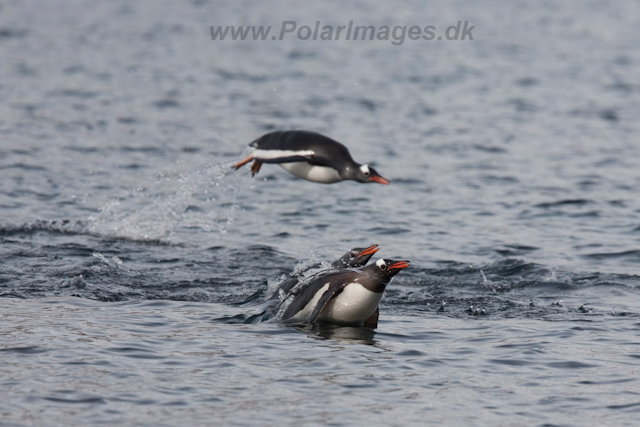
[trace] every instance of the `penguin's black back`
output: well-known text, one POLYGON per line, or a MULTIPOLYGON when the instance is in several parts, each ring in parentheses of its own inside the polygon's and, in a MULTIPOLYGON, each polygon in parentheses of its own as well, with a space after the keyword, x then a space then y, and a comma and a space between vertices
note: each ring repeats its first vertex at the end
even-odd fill
POLYGON ((250 146, 262 150, 281 150, 300 151, 311 150, 315 153, 309 163, 324 166, 341 167, 339 166, 355 163, 352 158, 347 148, 342 144, 328 137, 315 132, 305 131, 277 131, 266 134, 252 142, 250 146))

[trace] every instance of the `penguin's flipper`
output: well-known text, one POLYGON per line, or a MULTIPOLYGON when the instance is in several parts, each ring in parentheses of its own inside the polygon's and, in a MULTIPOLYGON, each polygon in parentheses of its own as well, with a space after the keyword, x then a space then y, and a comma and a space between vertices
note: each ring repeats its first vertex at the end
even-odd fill
POLYGON ((300 153, 290 152, 279 153, 275 152, 265 152, 260 150, 256 150, 253 154, 255 159, 259 160, 264 163, 273 163, 278 164, 282 163, 303 162, 307 162, 311 163, 309 159, 313 159, 312 154, 306 154, 311 152, 298 152, 300 153))
POLYGON ((311 324, 315 324, 320 314, 330 300, 334 298, 342 292, 346 284, 340 283, 332 283, 330 286, 319 299, 314 310, 307 321, 307 322, 311 324))
POLYGON ((363 326, 368 327, 373 329, 377 328, 379 315, 379 306, 372 315, 364 322, 363 326))

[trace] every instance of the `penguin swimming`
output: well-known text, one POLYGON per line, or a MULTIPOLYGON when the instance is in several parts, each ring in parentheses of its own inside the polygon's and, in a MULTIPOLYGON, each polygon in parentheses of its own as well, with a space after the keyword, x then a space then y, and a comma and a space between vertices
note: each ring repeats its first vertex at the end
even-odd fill
POLYGON ((305 131, 277 131, 266 134, 254 141, 249 145, 255 149, 247 158, 234 165, 234 169, 238 169, 249 162, 253 161, 251 169, 252 176, 258 173, 263 163, 276 163, 295 176, 309 181, 328 184, 346 180, 351 180, 364 183, 375 182, 389 186, 389 181, 378 174, 376 170, 365 164, 356 163, 352 158, 347 148, 342 144, 330 138, 315 132, 305 131))
POLYGON ((360 325, 377 326, 378 307, 387 284, 401 270, 410 266, 410 261, 396 261, 388 259, 380 259, 374 264, 357 269, 330 273, 314 279, 304 286, 295 296, 280 318, 289 323, 308 323, 325 322, 346 325, 360 325))

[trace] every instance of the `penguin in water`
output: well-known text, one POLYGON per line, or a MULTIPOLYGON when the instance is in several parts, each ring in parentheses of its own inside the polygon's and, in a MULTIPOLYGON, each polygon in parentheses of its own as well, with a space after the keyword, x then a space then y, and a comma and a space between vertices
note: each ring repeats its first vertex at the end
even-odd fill
POLYGON ((233 166, 235 170, 252 161, 253 163, 251 169, 252 176, 258 173, 263 163, 276 163, 295 176, 309 181, 328 184, 346 180, 351 180, 364 183, 375 182, 389 186, 389 181, 378 174, 376 170, 365 164, 356 163, 352 158, 347 148, 342 144, 330 138, 315 132, 305 131, 275 131, 267 134, 253 141, 250 145, 255 150, 246 158, 233 166))
MULTIPOLYGON (((371 258, 379 249, 379 245, 375 244, 365 248, 354 248, 347 252, 340 258, 331 263, 331 269, 336 270, 360 267, 366 265, 371 258)), ((299 283, 301 277, 307 272, 313 269, 319 268, 322 264, 318 263, 310 266, 301 271, 297 272, 285 280, 280 284, 278 286, 269 299, 273 299, 281 296, 286 298, 294 287, 299 283)))
POLYGON ((398 261, 387 259, 380 259, 374 264, 357 269, 341 271, 327 274, 312 280, 297 293, 282 315, 281 320, 290 323, 309 323, 324 322, 345 325, 363 325, 376 328, 377 324, 378 307, 386 286, 397 273, 410 266, 410 261, 398 261))
MULTIPOLYGON (((255 323, 269 319, 276 315, 282 301, 286 300, 294 295, 300 290, 295 288, 306 272, 321 267, 321 263, 316 263, 292 275, 277 286, 277 288, 264 300, 260 303, 255 303, 263 294, 264 290, 259 290, 243 301, 235 304, 239 306, 251 305, 259 307, 259 311, 246 319, 245 323, 255 323)), ((372 245, 365 248, 354 248, 347 252, 341 257, 331 263, 331 268, 327 270, 322 270, 311 276, 311 280, 324 274, 342 269, 364 266, 379 249, 379 245, 372 245)))

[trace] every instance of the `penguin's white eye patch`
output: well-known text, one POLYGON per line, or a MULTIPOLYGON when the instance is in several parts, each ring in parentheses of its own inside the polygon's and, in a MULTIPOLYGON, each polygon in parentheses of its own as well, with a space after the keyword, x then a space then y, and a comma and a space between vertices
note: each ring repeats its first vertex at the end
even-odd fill
POLYGON ((360 168, 361 172, 365 175, 363 176, 368 176, 370 175, 370 171, 367 165, 364 165, 360 166, 360 168))
POLYGON ((377 261, 376 264, 381 270, 385 271, 387 266, 383 259, 381 259, 377 261))

